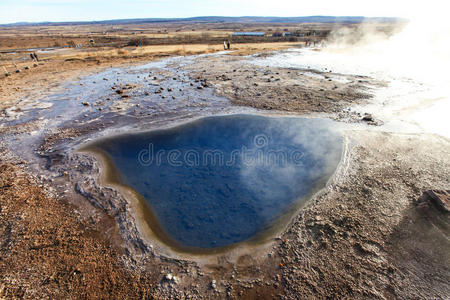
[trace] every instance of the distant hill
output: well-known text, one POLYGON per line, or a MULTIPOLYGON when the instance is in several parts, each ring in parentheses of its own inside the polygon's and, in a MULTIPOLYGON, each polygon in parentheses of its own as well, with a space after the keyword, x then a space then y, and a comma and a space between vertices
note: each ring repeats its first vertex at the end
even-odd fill
POLYGON ((391 23, 401 21, 401 19, 388 17, 373 17, 369 18, 361 16, 316 16, 294 17, 255 17, 251 16, 235 17, 207 16, 201 16, 203 17, 179 18, 155 18, 133 19, 104 20, 102 21, 86 21, 64 22, 37 22, 39 23, 22 22, 7 24, 0 24, 3 27, 30 26, 40 26, 83 25, 89 25, 102 24, 111 25, 132 24, 155 23, 172 23, 176 22, 185 23, 257 23, 351 23, 372 22, 391 23))

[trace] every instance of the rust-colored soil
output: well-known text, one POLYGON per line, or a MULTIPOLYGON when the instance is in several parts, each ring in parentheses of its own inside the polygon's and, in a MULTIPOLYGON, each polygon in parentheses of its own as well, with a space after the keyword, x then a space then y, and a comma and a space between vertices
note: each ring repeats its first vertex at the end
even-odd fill
POLYGON ((34 178, 25 174, 22 165, 0 162, 0 234, 1 238, 0 257, 0 295, 8 299, 17 297, 22 298, 35 298, 47 297, 55 299, 70 298, 93 298, 110 299, 141 298, 142 294, 151 284, 151 280, 137 272, 133 273, 126 270, 122 262, 120 250, 112 245, 99 230, 98 226, 80 220, 79 215, 70 205, 54 196, 34 178))

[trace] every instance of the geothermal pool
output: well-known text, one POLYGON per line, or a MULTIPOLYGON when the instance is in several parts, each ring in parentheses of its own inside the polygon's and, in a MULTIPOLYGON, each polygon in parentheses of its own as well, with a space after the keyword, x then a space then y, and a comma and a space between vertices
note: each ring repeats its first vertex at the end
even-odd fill
POLYGON ((328 120, 287 117, 269 117, 253 115, 227 115, 202 118, 173 128, 119 135, 94 141, 88 148, 102 154, 110 164, 116 183, 127 186, 139 194, 145 203, 147 223, 162 240, 180 249, 214 249, 257 239, 274 227, 287 222, 289 215, 319 189, 325 186, 326 182, 334 172, 341 158, 343 140, 341 135, 333 129, 333 122, 328 120))

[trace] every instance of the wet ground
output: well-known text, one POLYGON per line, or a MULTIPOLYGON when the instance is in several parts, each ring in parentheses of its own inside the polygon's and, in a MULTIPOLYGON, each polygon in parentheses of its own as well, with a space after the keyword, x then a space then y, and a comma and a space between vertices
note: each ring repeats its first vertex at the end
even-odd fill
MULTIPOLYGON (((251 62, 259 66, 281 67, 286 68, 314 70, 320 71, 316 76, 321 77, 323 73, 333 82, 352 82, 347 76, 360 76, 359 82, 364 82, 365 78, 370 80, 365 82, 372 86, 371 101, 352 106, 352 110, 369 113, 383 121, 383 131, 389 131, 409 133, 425 132, 438 134, 450 138, 450 126, 444 113, 449 109, 449 80, 441 74, 441 69, 432 70, 433 63, 429 64, 427 69, 414 68, 414 62, 400 69, 396 63, 389 64, 389 55, 382 60, 373 53, 361 53, 356 50, 352 53, 349 49, 332 48, 319 51, 304 49, 293 49, 271 56, 256 59, 251 62), (382 83, 381 86, 375 86, 377 82, 382 83)), ((442 66, 447 62, 443 61, 442 66)))
MULTIPOLYGON (((408 131, 399 126, 387 126, 393 119, 382 113, 365 114, 387 84, 382 78, 333 72, 331 68, 315 70, 311 68, 274 66, 260 57, 234 57, 219 55, 176 58, 140 66, 113 68, 72 81, 53 92, 42 91, 43 97, 28 96, 2 111, 1 131, 2 139, 2 206, 0 211, 4 238, 1 292, 10 295, 32 297, 84 295, 87 289, 112 297, 125 294, 166 298, 248 298, 343 297, 390 299, 395 298, 446 298, 449 294, 448 218, 431 206, 426 214, 416 201, 425 189, 449 189, 450 167, 449 141, 441 136, 425 133, 407 125, 408 131), (95 155, 76 151, 78 147, 96 139, 138 131, 167 129, 202 117, 238 113, 278 116, 283 115, 334 119, 343 137, 342 160, 326 186, 293 215, 282 231, 274 233, 268 242, 255 247, 242 246, 225 253, 210 255, 183 254, 164 247, 139 221, 143 217, 135 195, 102 180, 106 166, 95 155), (107 249, 119 249, 110 257, 119 257, 120 267, 106 261, 112 275, 117 268, 121 274, 107 280, 108 292, 98 286, 99 280, 90 281, 90 275, 100 274, 104 268, 88 267, 82 249, 72 250, 79 254, 67 259, 68 235, 53 234, 55 228, 47 232, 32 231, 35 218, 25 210, 26 202, 38 204, 45 199, 56 199, 50 207, 58 207, 59 203, 70 203, 81 229, 95 227, 107 249), (24 199, 22 218, 17 217, 10 208, 17 204, 20 187, 38 187, 48 192, 24 199), (52 254, 46 249, 62 249, 64 259, 59 271, 43 266, 52 254), (40 269, 28 277, 23 276, 31 257, 22 265, 19 260, 31 251, 39 258, 40 269), (127 274, 133 274, 138 284, 131 286, 121 284, 129 278, 127 274), (20 224, 30 218, 34 220, 28 227, 20 224), (25 246, 27 241, 33 241, 37 245, 25 246), (53 241, 43 246, 39 241, 53 241)), ((57 214, 48 221, 57 224, 57 214)), ((93 245, 89 251, 93 253, 100 247, 93 245)), ((36 216, 46 212, 37 209, 36 216)))

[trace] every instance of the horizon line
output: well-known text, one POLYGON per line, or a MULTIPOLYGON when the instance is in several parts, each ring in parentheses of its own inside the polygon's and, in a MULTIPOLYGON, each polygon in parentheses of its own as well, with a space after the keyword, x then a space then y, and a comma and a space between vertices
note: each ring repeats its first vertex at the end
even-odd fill
POLYGON ((294 16, 285 17, 275 16, 263 16, 259 15, 249 16, 229 16, 207 15, 200 15, 202 16, 180 17, 159 17, 137 18, 125 18, 111 19, 89 20, 82 20, 60 21, 39 21, 35 22, 31 21, 21 21, 9 23, 0 23, 0 26, 4 26, 7 25, 11 26, 16 25, 29 25, 52 24, 83 23, 99 23, 119 21, 146 21, 144 20, 153 21, 179 21, 195 19, 200 18, 233 18, 237 19, 248 18, 268 18, 283 19, 306 18, 351 18, 374 19, 407 20, 407 18, 397 17, 388 17, 382 16, 372 17, 368 17, 361 15, 348 15, 344 16, 330 15, 316 15, 294 16))

